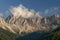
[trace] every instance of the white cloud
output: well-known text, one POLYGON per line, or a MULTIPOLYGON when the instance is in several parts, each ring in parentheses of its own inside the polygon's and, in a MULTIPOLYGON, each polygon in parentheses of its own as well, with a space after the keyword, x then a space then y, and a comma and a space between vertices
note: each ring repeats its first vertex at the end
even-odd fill
POLYGON ((46 9, 44 13, 47 14, 49 13, 49 9, 46 9))
POLYGON ((58 7, 55 7, 47 9, 43 12, 46 14, 51 13, 52 11, 52 13, 57 11, 58 9, 58 7))
POLYGON ((16 17, 22 16, 22 17, 26 18, 30 17, 34 17, 38 16, 39 12, 36 12, 36 11, 32 9, 30 10, 22 5, 21 3, 20 5, 16 7, 11 7, 13 8, 9 9, 12 14, 16 17))
POLYGON ((58 7, 54 7, 54 10, 58 10, 58 7))

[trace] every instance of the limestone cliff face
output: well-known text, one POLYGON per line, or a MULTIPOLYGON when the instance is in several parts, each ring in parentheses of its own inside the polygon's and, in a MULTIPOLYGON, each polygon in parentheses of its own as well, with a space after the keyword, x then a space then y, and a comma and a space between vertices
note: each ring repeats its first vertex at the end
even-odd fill
POLYGON ((3 28, 4 30, 8 30, 14 33, 22 34, 20 33, 24 32, 27 33, 37 31, 43 31, 53 29, 59 26, 60 26, 60 16, 56 14, 50 17, 47 17, 41 18, 41 16, 34 16, 36 17, 32 16, 34 17, 25 18, 21 16, 20 15, 17 19, 15 16, 8 16, 8 17, 5 21, 4 19, 1 15, 0 18, 0 28, 3 28))
MULTIPOLYGON (((41 25, 41 17, 40 16, 37 16, 37 17, 32 17, 32 18, 24 18, 20 16, 20 17, 16 18, 14 16, 10 18, 10 20, 8 22, 10 24, 16 26, 17 29, 19 29, 17 30, 20 34, 21 32, 33 32, 33 31, 37 31, 40 30, 40 25, 41 25), (18 30, 19 30, 19 31, 18 30)), ((13 28, 14 29, 15 27, 13 28)))
POLYGON ((3 28, 4 30, 8 30, 14 33, 15 33, 11 26, 9 25, 11 24, 6 23, 3 17, 0 16, 0 28, 3 28))
POLYGON ((43 18, 42 18, 41 22, 42 20, 42 23, 49 24, 47 23, 57 22, 59 20, 60 16, 57 14, 55 14, 49 17, 47 16, 43 18))

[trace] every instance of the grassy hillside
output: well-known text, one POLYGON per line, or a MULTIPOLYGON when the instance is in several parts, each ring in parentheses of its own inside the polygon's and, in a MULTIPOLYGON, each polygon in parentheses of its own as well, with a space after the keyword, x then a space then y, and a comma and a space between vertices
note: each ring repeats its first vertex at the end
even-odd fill
POLYGON ((17 36, 17 35, 14 34, 8 31, 4 30, 0 28, 0 40, 15 40, 17 36))
POLYGON ((38 38, 37 40, 60 40, 60 28, 57 28, 57 29, 48 34, 43 36, 43 37, 38 38))

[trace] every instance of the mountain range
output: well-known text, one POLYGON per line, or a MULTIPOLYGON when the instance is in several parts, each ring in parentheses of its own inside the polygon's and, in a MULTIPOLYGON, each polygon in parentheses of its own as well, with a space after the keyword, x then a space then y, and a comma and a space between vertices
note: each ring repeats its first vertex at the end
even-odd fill
POLYGON ((8 23, 11 27, 11 29, 17 33, 17 31, 20 35, 21 32, 27 32, 25 33, 29 32, 40 31, 38 30, 45 31, 46 30, 47 31, 51 29, 55 29, 59 24, 60 20, 59 22, 60 18, 60 16, 57 14, 55 14, 50 17, 46 17, 42 18, 40 15, 36 17, 35 14, 33 17, 25 18, 21 16, 20 16, 17 18, 13 16, 8 16, 7 20, 6 18, 6 23, 8 23))
MULTIPOLYGON (((5 30, 9 32, 10 32, 15 35, 15 34, 19 35, 23 35, 35 32, 39 31, 40 32, 50 32, 59 27, 60 27, 60 15, 56 14, 53 15, 49 17, 50 16, 47 16, 43 18, 39 15, 34 14, 34 15, 31 16, 31 15, 28 17, 22 17, 21 15, 17 17, 13 15, 9 15, 5 20, 1 15, 0 18, 0 28, 3 30, 5 30)), ((2 32, 3 32, 4 31, 2 31, 2 32)))

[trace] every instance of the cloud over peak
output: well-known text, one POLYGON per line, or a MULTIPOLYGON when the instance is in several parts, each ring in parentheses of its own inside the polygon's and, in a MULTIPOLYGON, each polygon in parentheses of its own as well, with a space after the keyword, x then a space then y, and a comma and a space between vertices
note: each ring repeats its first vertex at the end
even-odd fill
POLYGON ((39 12, 36 12, 36 11, 32 9, 30 10, 21 4, 20 5, 16 7, 11 7, 13 8, 9 9, 12 14, 16 17, 22 16, 22 17, 26 18, 39 16, 39 14, 38 16, 39 12))

